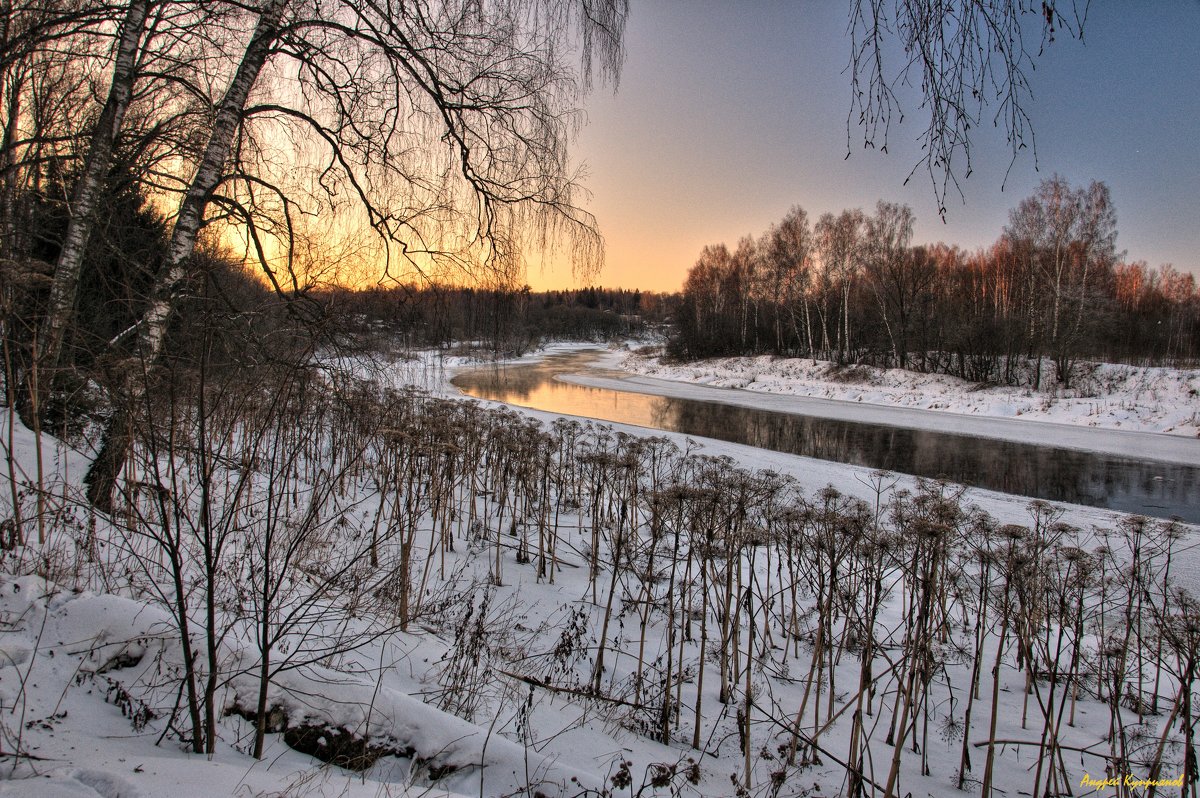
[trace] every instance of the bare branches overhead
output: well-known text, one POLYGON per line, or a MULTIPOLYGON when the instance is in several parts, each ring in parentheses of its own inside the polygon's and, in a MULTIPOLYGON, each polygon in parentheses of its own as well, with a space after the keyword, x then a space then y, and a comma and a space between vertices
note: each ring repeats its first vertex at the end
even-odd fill
POLYGON ((1089 0, 853 0, 849 23, 852 45, 849 67, 852 77, 852 103, 847 125, 848 145, 852 123, 862 128, 864 146, 886 149, 894 124, 903 119, 902 86, 919 90, 924 131, 919 136, 923 153, 909 177, 921 170, 928 174, 943 217, 947 195, 952 190, 962 195, 958 180, 971 174, 973 133, 988 123, 1004 130, 1014 160, 1025 148, 1036 149, 1028 106, 1033 97, 1028 75, 1035 67, 1035 58, 1061 34, 1082 39, 1089 0))

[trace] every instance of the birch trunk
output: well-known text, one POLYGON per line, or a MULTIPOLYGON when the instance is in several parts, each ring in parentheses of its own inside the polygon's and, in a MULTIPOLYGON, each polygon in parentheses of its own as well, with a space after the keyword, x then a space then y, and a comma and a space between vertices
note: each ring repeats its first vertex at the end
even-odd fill
POLYGON ((51 374, 58 365, 67 327, 73 317, 84 253, 93 228, 96 205, 101 195, 105 177, 111 167, 113 150, 129 106, 136 77, 135 63, 151 0, 131 0, 120 29, 110 91, 93 134, 84 164, 83 172, 76 185, 70 208, 70 216, 61 251, 55 268, 45 333, 39 359, 51 374))
MULTIPOLYGON (((211 193, 219 183, 248 97, 267 59, 280 27, 286 0, 265 0, 257 24, 229 87, 218 104, 211 134, 190 186, 181 204, 172 234, 166 267, 153 285, 149 306, 136 326, 138 356, 147 371, 160 356, 171 313, 178 305, 186 271, 211 193)), ((89 500, 98 510, 111 511, 113 490, 131 441, 127 433, 130 411, 146 397, 147 383, 144 377, 132 381, 125 402, 119 406, 106 424, 100 457, 92 464, 85 479, 89 500)))

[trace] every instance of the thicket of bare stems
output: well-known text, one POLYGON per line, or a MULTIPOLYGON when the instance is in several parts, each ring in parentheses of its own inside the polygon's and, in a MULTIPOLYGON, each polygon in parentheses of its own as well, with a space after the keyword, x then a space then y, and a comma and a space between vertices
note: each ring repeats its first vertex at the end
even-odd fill
POLYGON ((547 426, 509 410, 391 390, 320 369, 310 347, 263 342, 253 369, 225 359, 215 331, 176 372, 159 376, 168 400, 133 409, 135 445, 110 530, 49 477, 9 470, 4 561, 8 572, 37 572, 64 585, 103 588, 159 603, 170 612, 184 655, 180 669, 164 675, 178 701, 162 708, 177 736, 198 752, 212 752, 222 729, 220 692, 232 679, 252 676, 260 690, 238 707, 255 724, 246 751, 258 756, 272 726, 271 683, 281 672, 311 663, 329 664, 388 633, 434 634, 446 641, 439 705, 470 719, 504 697, 503 684, 527 684, 533 695, 567 694, 641 735, 702 753, 738 751, 737 791, 778 794, 796 772, 818 763, 839 767, 845 795, 904 795, 906 773, 933 773, 931 737, 962 741, 952 778, 964 788, 994 796, 997 769, 1015 747, 1036 760, 1023 789, 1037 796, 1066 793, 1079 756, 1093 773, 1185 774, 1183 796, 1196 794, 1197 600, 1176 585, 1170 568, 1183 531, 1176 524, 1132 518, 1113 530, 1079 530, 1063 524, 1055 507, 1035 501, 1026 524, 1001 526, 964 501, 960 490, 935 481, 900 490, 894 477, 876 474, 868 503, 826 488, 811 495, 787 477, 683 450, 666 438, 632 436, 564 419, 547 426), (495 591, 518 576, 554 584, 566 569, 586 575, 584 591, 558 624, 520 643, 512 640, 513 606, 495 600, 495 591), (999 704, 1020 701, 1020 739, 998 733, 999 704), (1081 704, 1107 717, 1103 731, 1076 725, 1081 704))

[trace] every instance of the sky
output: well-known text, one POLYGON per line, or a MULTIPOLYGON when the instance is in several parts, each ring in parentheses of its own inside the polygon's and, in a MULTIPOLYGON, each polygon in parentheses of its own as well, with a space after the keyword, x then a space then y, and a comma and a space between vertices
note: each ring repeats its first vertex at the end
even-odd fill
POLYGON ((921 156, 917 139, 924 126, 918 101, 905 101, 905 122, 891 131, 888 154, 863 148, 861 130, 846 125, 850 104, 848 1, 685 0, 633 0, 626 35, 626 57, 618 88, 598 86, 585 102, 586 121, 575 144, 574 157, 587 170, 585 208, 595 215, 607 246, 606 266, 597 278, 580 281, 566 266, 531 268, 528 281, 537 289, 572 287, 587 282, 604 286, 677 291, 703 246, 761 234, 793 205, 804 207, 811 217, 855 207, 871 212, 879 199, 908 204, 916 214, 915 244, 942 241, 973 249, 995 243, 1013 207, 1055 173, 1079 187, 1097 179, 1109 185, 1118 216, 1118 249, 1155 267, 1165 263, 1200 274, 1200 0, 1164 0, 1148 4, 1092 0, 1082 42, 1059 35, 1028 74, 1034 98, 1027 105, 1035 135, 1036 157, 1027 149, 1008 170, 1011 154, 1002 132, 985 127, 974 141, 973 172, 962 184, 964 196, 950 195, 943 223, 928 175, 920 171, 904 183, 921 156))

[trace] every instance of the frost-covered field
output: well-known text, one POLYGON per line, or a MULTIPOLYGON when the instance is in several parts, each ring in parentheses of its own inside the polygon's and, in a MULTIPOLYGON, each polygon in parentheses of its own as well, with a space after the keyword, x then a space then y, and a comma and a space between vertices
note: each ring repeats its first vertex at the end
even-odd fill
MULTIPOLYGON (((84 456, 44 436, 40 503, 35 438, 18 423, 2 439, 13 454, 25 542, 0 556, 0 692, 1 796, 374 795, 702 795, 963 795, 980 793, 990 751, 993 794, 1074 790, 1086 775, 1173 778, 1184 773, 1186 696, 1195 696, 1194 673, 1182 671, 1198 615, 1168 584, 1200 585, 1195 530, 1141 524, 1100 509, 1029 507, 1015 497, 912 481, 745 447, 575 422, 406 393, 393 395, 336 381, 275 408, 233 403, 205 447, 218 465, 205 482, 194 447, 138 454, 136 487, 114 517, 93 516, 80 501, 84 456), (190 753, 196 723, 211 732, 211 753, 190 753), (252 757, 257 721, 264 728, 262 757, 252 757), (185 618, 194 662, 180 643, 185 618), (325 765, 302 750, 362 770, 325 765)), ((380 375, 448 394, 445 377, 464 362, 427 357, 389 365, 380 375)), ((1 513, 14 516, 5 467, 1 513)), ((258 385, 248 390, 286 396, 293 388, 258 385)))
POLYGON ((1066 390, 1052 384, 1041 389, 984 386, 953 377, 895 369, 883 370, 866 366, 839 367, 827 361, 766 356, 725 358, 686 364, 667 364, 657 357, 632 354, 620 362, 621 368, 636 374, 663 379, 772 394, 808 397, 991 417, 1000 417, 1195 437, 1200 436, 1200 371, 1104 364, 1083 364, 1075 386, 1066 390))

